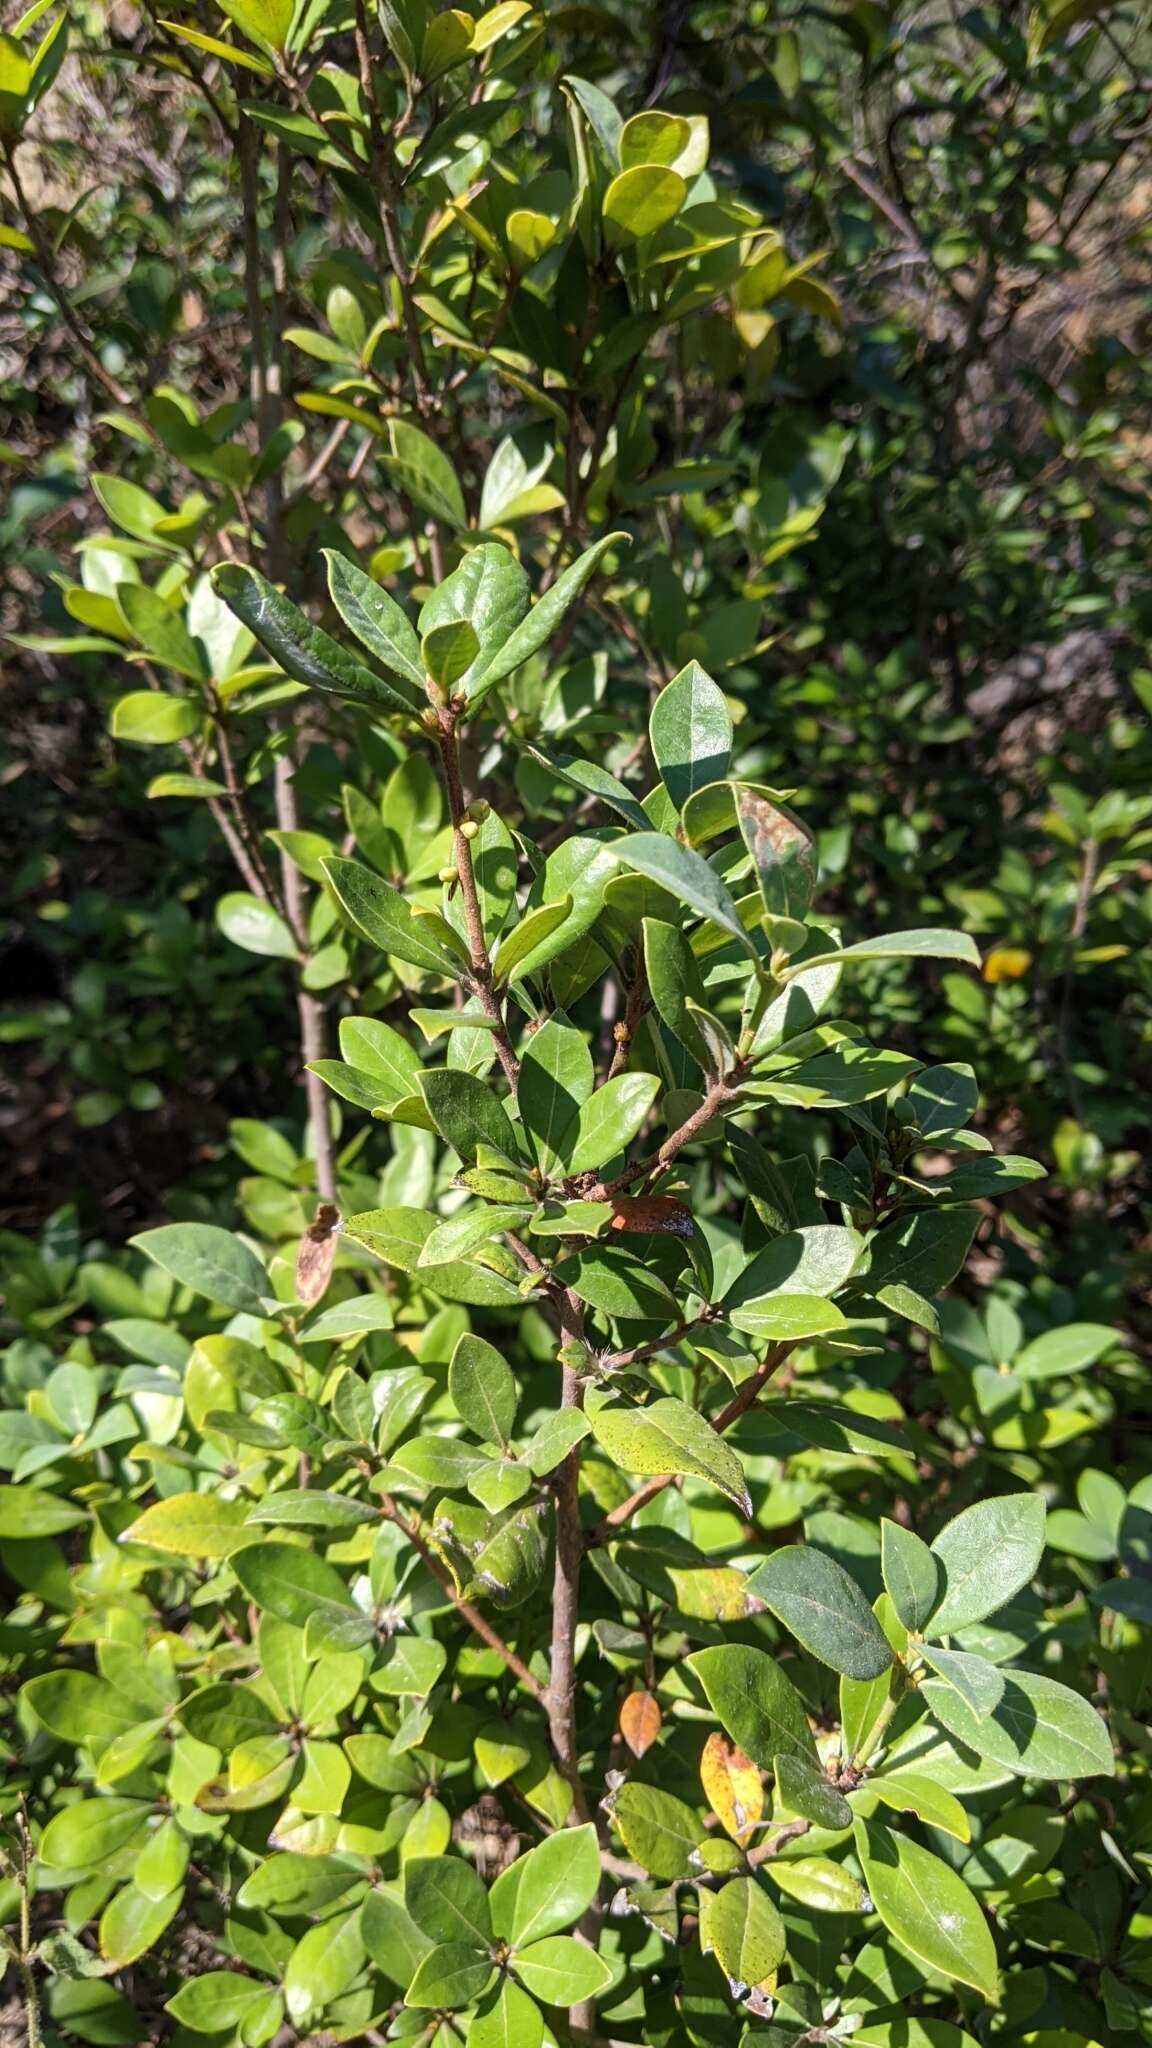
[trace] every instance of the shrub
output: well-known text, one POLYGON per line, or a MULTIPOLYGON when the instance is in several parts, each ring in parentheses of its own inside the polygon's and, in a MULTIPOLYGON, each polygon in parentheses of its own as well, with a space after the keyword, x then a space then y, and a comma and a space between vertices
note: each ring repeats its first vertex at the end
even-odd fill
MULTIPOLYGON (((1 1906, 30 2041, 463 2040, 477 2048, 577 2043, 964 2048, 971 2036, 1069 2048, 1148 2030, 1142 1898, 1149 1484, 1129 1455, 1143 1390, 1110 1229, 1137 1180, 1126 1048, 1146 1030, 1143 740, 1124 709, 1109 715, 1106 749, 1008 771, 991 759, 961 685, 1015 631, 1044 634, 1129 573, 1115 529, 1080 550, 1080 516, 1026 449, 1014 485, 965 434, 980 322, 952 357, 926 349, 914 318, 876 337, 874 277, 856 287, 854 334, 820 263, 794 258, 782 236, 825 205, 793 163, 787 210, 765 196, 765 136, 829 138, 846 88, 819 41, 706 7, 609 86, 596 11, 304 8, 228 0, 228 24, 150 19, 134 46, 187 113, 188 195, 109 208, 106 234, 133 274, 115 299, 75 218, 28 197, 16 146, 65 48, 35 8, 0 45, 0 125, 32 330, 52 312, 102 440, 75 571, 13 646, 98 704, 116 748, 100 770, 148 850, 139 892, 58 903, 54 846, 19 874, 81 973, 9 1032, 69 1065, 85 1129, 154 1112, 195 1070, 210 1155, 124 1253, 111 1226, 57 1213, 36 1237, 7 1235, 0 1559, 13 1592, 0 1652, 14 1711, 1 1906), (916 650, 889 616, 931 493, 941 494, 915 580, 916 650), (858 416, 883 352, 906 379, 901 426, 858 416), (1012 520, 1065 508, 1042 578, 1012 520), (207 298, 204 345, 188 342, 190 291, 207 298), (754 54, 769 69, 736 100, 737 69, 754 54), (213 1142, 228 1115, 237 1187, 213 1142)), ((1093 106, 1081 45, 1038 25, 1032 47, 975 19, 961 32, 1028 94, 1029 174, 1046 193, 1073 146, 1055 109, 1093 106)), ((958 95, 942 157, 950 207, 981 209, 1015 171, 958 95)), ((854 18, 864 92, 904 61, 904 45, 873 16, 854 18)), ((1083 435, 1117 521, 1124 453, 1087 398, 1083 435)), ((1036 254, 1015 196, 979 304, 1036 254)), ((959 218, 937 239, 938 280, 981 253, 959 218)), ((1109 177, 1129 145, 1100 136, 1109 177)))

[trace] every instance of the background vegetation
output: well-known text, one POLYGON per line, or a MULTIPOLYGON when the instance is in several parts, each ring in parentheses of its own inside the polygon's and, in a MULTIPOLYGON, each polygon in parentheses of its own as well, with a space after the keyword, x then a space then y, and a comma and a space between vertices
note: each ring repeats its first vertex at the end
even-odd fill
POLYGON ((1146 1378, 1152 867, 1148 550, 1148 39, 1140 8, 616 7, 230 0, 223 6, 9 11, 0 45, 0 590, 4 891, 0 1389, 0 1680, 10 1701, 3 1909, 14 1958, 1 2025, 68 2041, 436 2037, 537 2048, 541 2029, 652 2044, 860 2039, 874 2048, 959 2048, 956 2030, 1054 2047, 1147 2034, 1149 1479, 1146 1378), (420 1282, 391 1225, 338 1240, 314 1228, 312 1277, 295 1264, 318 1203, 452 1221, 503 1198, 421 1071, 473 1075, 495 1101, 543 1018, 561 1013, 607 1075, 660 1084, 569 1198, 597 1200, 632 1145, 631 1193, 692 1211, 697 1263, 651 1232, 608 1266, 655 1272, 672 1300, 583 1295, 577 1332, 551 1279, 522 1302, 512 1253, 457 1246, 500 1283, 420 1282), (996 1738, 924 1737, 921 1680, 880 1525, 929 1538, 988 1499, 1047 1504, 1047 1552, 1028 1547, 1005 1614, 960 1628, 960 1659, 1043 1671, 1108 1714, 1117 1778, 1086 1748, 996 1762, 996 1738), (876 1046, 892 1091, 762 1077, 754 1115, 709 1093, 740 1046, 741 974, 680 875, 582 902, 598 847, 627 831, 692 843, 767 916, 753 977, 826 945, 930 926, 969 939, 859 966, 792 1062, 876 1046), (538 1543, 502 1473, 388 1464, 421 1442, 492 1442, 467 1394, 493 1343, 515 1375, 502 1444, 534 1442, 596 1357, 642 1416, 652 1393, 715 1421, 757 1379, 732 1433, 749 1499, 698 1468, 638 1505, 628 1479, 663 1469, 596 1440, 535 1467, 538 1543), (580 1922, 611 1975, 516 1981, 404 2005, 418 1961, 446 1924, 407 1867, 436 1864, 463 1897, 569 1820, 601 1831, 564 1850, 571 1892, 545 1940, 580 1922), (701 1342, 702 1242, 726 1286, 778 1236, 899 1228, 937 1204, 960 1246, 882 1293, 864 1266, 828 1279, 850 1336, 781 1335, 765 1311, 724 1348, 701 1342), (373 1691, 364 1643, 306 1634, 309 1612, 257 1586, 230 1535, 124 1531, 191 1494, 277 1522, 276 1493, 345 1501, 270 1535, 358 1586, 421 1653, 373 1691), (778 1602, 734 1600, 729 1574, 801 1543, 877 1601, 908 1697, 849 1668, 778 1602), (823 1778, 800 1793, 684 1657, 783 1650, 823 1778), (1004 1978, 997 1993, 978 1931, 959 1966, 885 1894, 877 1831, 961 1882, 1004 1978), (793 805, 816 910, 720 816, 695 831, 684 800, 722 776, 793 805), (419 733, 387 609, 364 638, 362 575, 421 617, 416 661, 469 706, 419 733), (432 958, 388 944, 324 861, 353 858, 443 926, 432 958), (568 1625, 577 1704, 558 1729, 552 1510, 596 1533, 568 1625), (639 915, 680 933, 704 964, 714 1026, 659 998, 639 915), (554 615, 513 669, 481 691, 475 666, 517 617, 514 562, 554 615), (228 1231, 232 1277, 192 1270, 193 1238, 128 1240, 161 1224, 228 1231), (361 1435, 401 1520, 358 1534, 361 1435), (479 981, 459 875, 474 856, 496 980, 479 981), (262 606, 250 566, 337 639, 342 657, 262 606), (863 1752, 907 1791, 901 1812, 836 1775, 863 1752), (700 1842, 668 1857, 669 1814, 628 1813, 643 1787, 691 1814, 700 1842), (508 1051, 442 1008, 455 978, 458 1006, 500 1007, 508 1051), (475 1565, 485 1519, 516 1530, 512 1565, 475 1565), (850 1688, 873 1685, 905 1716, 877 1732, 850 1688), (382 1378, 421 1397, 381 1429, 382 1378), (914 1062, 946 1092, 951 1118, 915 1099, 914 1062), (706 1100, 733 1120, 694 1129, 642 1175, 706 1100), (216 1689, 258 1702, 225 1724, 216 1689), (462 1599, 501 1640, 481 1648, 462 1599))

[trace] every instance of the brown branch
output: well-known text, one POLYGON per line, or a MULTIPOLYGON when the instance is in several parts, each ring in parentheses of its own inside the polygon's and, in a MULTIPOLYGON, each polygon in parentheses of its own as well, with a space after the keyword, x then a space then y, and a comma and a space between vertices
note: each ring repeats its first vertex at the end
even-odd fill
MULTIPOLYGON (((719 1435, 724 1433, 751 1408, 792 1347, 786 1343, 773 1346, 756 1372, 743 1382, 719 1416, 711 1420, 711 1426, 719 1435)), ((593 1528, 583 1535, 583 1544, 586 1549, 597 1548, 612 1540, 637 1511, 672 1483, 676 1475, 668 1474, 650 1478, 627 1499, 612 1510, 593 1528)))
MULTIPOLYGON (((575 1445, 562 1462, 555 1476, 556 1527, 549 1679, 546 1700, 552 1746, 560 1768, 570 1788, 576 1822, 583 1823, 591 1817, 579 1774, 579 1750, 576 1721, 575 1639, 578 1616, 579 1582, 584 1547, 579 1508, 580 1445, 575 1445)), ((559 1298, 560 1323, 565 1345, 578 1354, 584 1340, 584 1308, 578 1298, 567 1289, 559 1298)), ((582 1405, 583 1387, 575 1357, 562 1354, 561 1408, 578 1409, 582 1405)))
POLYGON ((378 192, 381 228, 386 253, 396 282, 410 354, 410 371, 420 413, 428 414, 431 398, 423 340, 414 299, 411 276, 400 231, 394 156, 382 122, 375 90, 372 59, 369 43, 365 0, 356 0, 355 38, 361 86, 369 128, 371 171, 378 192))
MULTIPOLYGON (((287 251, 290 229, 293 160, 287 148, 280 147, 270 254, 271 300, 267 321, 261 295, 261 248, 259 215, 258 142, 252 122, 241 116, 237 142, 241 177, 245 287, 251 335, 252 358, 251 387, 260 445, 265 448, 281 423, 283 409, 282 330, 288 283, 287 251)), ((297 978, 296 998, 301 1062, 314 1154, 317 1193, 326 1201, 335 1199, 337 1176, 328 1093, 320 1076, 309 1070, 327 1051, 324 1006, 297 978)), ((282 834, 299 830, 299 817, 295 779, 298 763, 295 735, 288 719, 281 723, 283 744, 274 761, 273 786, 277 825, 282 834)), ((291 566, 283 526, 283 493, 278 471, 273 471, 264 487, 264 521, 268 568, 273 581, 287 582, 291 566)), ((309 951, 308 924, 303 878, 294 860, 281 848, 280 877, 284 915, 302 956, 309 951)))
POLYGON ((737 1098, 738 1090, 733 1083, 733 1076, 725 1076, 713 1083, 696 1109, 656 1150, 626 1168, 610 1182, 597 1184, 585 1198, 596 1201, 608 1200, 639 1179, 647 1179, 666 1169, 678 1154, 712 1119, 720 1109, 737 1098))
POLYGON ((437 1582, 461 1617, 488 1646, 500 1656, 519 1680, 541 1704, 546 1704, 546 1691, 517 1653, 504 1640, 477 1608, 456 1592, 450 1574, 431 1550, 415 1521, 404 1516, 390 1497, 385 1494, 382 1498, 383 1515, 406 1535, 437 1582))

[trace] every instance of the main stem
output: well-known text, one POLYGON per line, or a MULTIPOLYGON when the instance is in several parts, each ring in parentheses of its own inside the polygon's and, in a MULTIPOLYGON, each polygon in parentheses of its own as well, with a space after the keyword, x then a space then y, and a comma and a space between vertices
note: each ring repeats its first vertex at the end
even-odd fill
MULTIPOLYGON (((280 425, 283 411, 282 330, 288 282, 287 249, 290 224, 292 161, 286 148, 280 152, 275 200, 270 269, 272 292, 267 321, 261 297, 261 247, 259 217, 258 139, 251 121, 241 114, 237 139, 242 194, 245 283, 252 352, 252 395, 261 446, 265 447, 280 425)), ((326 1052, 326 1027, 323 1006, 297 979, 296 998, 300 1053, 313 1144, 317 1194, 326 1201, 335 1199, 337 1175, 328 1094, 322 1079, 310 1069, 326 1052)), ((283 834, 300 829, 295 779, 298 763, 295 732, 285 723, 283 748, 277 755, 272 776, 277 827, 283 834)), ((284 581, 291 565, 284 529, 282 487, 275 470, 264 488, 264 519, 268 566, 272 581, 284 581)), ((308 921, 303 880, 297 864, 282 850, 280 863, 282 899, 286 918, 301 954, 308 952, 308 921)))
MULTIPOLYGON (((547 1702, 550 1734, 554 1753, 572 1793, 572 1815, 579 1824, 589 1820, 589 1811, 579 1772, 579 1753, 576 1720, 575 1640, 578 1616, 579 1582, 584 1547, 579 1510, 580 1444, 576 1445, 562 1461, 555 1478, 556 1533, 550 1668, 547 1702)), ((584 1305, 568 1290, 558 1300, 564 1350, 584 1344, 584 1305)), ((582 1381, 574 1358, 562 1357, 561 1408, 578 1409, 582 1406, 582 1381)))

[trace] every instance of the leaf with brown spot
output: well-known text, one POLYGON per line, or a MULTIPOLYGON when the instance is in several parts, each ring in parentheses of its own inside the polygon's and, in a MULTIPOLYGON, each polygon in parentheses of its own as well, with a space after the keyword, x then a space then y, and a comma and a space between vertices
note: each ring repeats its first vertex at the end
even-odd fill
POLYGON ((733 784, 737 819, 746 846, 752 857, 761 894, 767 912, 773 916, 803 920, 811 904, 816 885, 817 869, 814 841, 806 826, 787 809, 769 799, 769 793, 750 784, 733 784))
POLYGON ((619 1716, 619 1729, 628 1747, 636 1758, 641 1758, 657 1739, 662 1726, 662 1713, 657 1699, 649 1692, 637 1689, 623 1701, 619 1716))
POLYGON ((764 1810, 764 1788, 760 1770, 723 1731, 715 1731, 707 1739, 701 1756, 700 1775, 703 1790, 711 1808, 731 1837, 742 1847, 746 1845, 764 1810))

